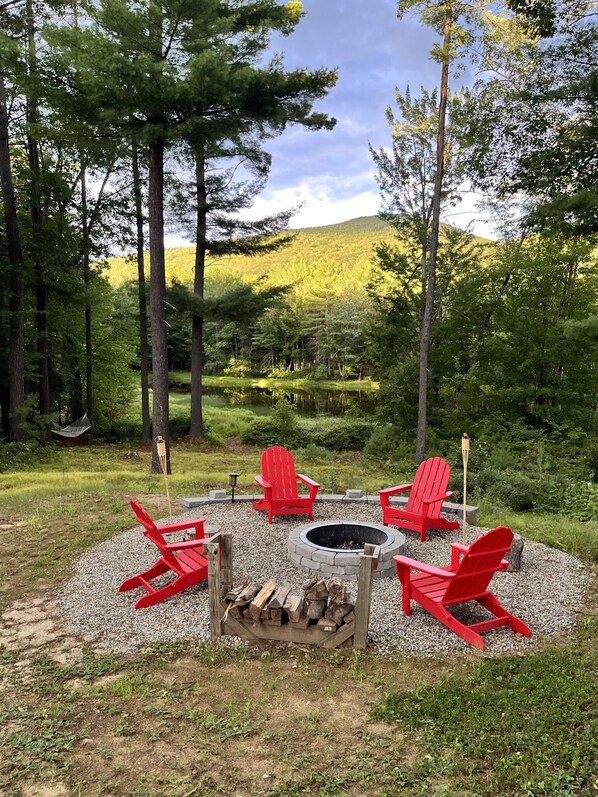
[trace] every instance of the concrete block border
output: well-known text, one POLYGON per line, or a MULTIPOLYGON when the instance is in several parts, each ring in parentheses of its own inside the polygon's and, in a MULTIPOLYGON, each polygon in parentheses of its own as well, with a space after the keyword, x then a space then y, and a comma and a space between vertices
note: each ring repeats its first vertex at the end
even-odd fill
MULTIPOLYGON (((379 505, 379 495, 366 495, 360 490, 347 490, 347 494, 323 494, 316 497, 316 502, 345 503, 363 503, 379 505), (361 492, 361 497, 350 497, 349 493, 354 495, 361 492)), ((212 490, 209 496, 191 497, 184 497, 179 500, 185 509, 191 509, 209 504, 230 502, 232 497, 223 490, 212 490), (218 497, 212 497, 211 493, 217 493, 218 497)), ((463 505, 450 502, 443 502, 443 511, 449 514, 454 514, 459 517, 463 517, 463 505)), ((466 505, 466 520, 468 524, 477 525, 479 507, 472 505, 466 505)), ((262 493, 252 495, 243 495, 235 494, 235 503, 251 502, 262 498, 262 493)), ((398 506, 404 506, 407 502, 407 498, 403 496, 393 496, 390 500, 391 505, 398 506)))

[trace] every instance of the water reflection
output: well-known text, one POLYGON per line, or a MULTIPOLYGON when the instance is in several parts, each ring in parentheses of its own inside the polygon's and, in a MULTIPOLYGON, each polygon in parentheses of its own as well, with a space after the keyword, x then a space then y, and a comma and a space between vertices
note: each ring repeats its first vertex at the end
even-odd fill
MULTIPOLYGON (((367 412, 373 408, 375 392, 371 390, 353 390, 349 391, 318 389, 309 390, 303 389, 293 389, 246 387, 225 387, 206 385, 203 390, 204 397, 211 403, 230 406, 247 407, 259 412, 260 409, 265 411, 273 407, 280 399, 284 399, 296 408, 299 415, 310 417, 318 415, 341 415, 352 409, 367 412)), ((190 392, 190 385, 178 384, 171 387, 174 392, 190 392)))

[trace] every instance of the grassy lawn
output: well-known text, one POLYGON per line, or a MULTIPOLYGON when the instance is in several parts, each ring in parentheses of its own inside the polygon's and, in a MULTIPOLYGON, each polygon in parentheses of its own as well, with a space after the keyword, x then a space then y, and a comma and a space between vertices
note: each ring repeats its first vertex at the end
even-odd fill
MULTIPOLYGON (((104 655, 86 648, 59 629, 51 632, 52 588, 67 576, 79 553, 134 524, 128 502, 135 495, 159 518, 168 514, 162 478, 149 473, 150 451, 131 457, 121 445, 49 450, 34 470, 0 474, 0 604, 5 624, 19 623, 30 609, 32 634, 13 640, 0 636, 0 796, 5 797, 66 797, 171 797, 222 795, 234 797, 384 797, 425 795, 559 797, 597 793, 591 767, 596 758, 595 715, 596 638, 592 606, 585 608, 575 640, 548 641, 542 653, 489 660, 477 652, 430 661, 335 652, 322 655, 303 649, 224 650, 188 644, 155 646, 134 656, 104 655)), ((239 471, 241 492, 251 493, 261 451, 230 442, 222 445, 181 444, 173 447, 171 488, 175 500, 226 485, 229 471, 239 471)), ((354 452, 310 459, 298 451, 297 464, 331 492, 359 486, 370 492, 411 475, 369 463, 354 452)), ((482 506, 481 522, 488 525, 509 520, 514 529, 590 559, 595 548, 596 523, 575 523, 564 517, 504 514, 499 508, 482 506)))

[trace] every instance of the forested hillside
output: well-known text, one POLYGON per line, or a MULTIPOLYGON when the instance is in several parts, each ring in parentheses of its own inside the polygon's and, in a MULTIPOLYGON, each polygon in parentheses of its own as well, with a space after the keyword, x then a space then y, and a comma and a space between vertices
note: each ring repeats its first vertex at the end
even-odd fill
MULTIPOLYGON (((364 285, 371 271, 375 245, 383 241, 390 242, 394 234, 391 226, 376 217, 361 217, 356 219, 333 225, 295 230, 290 244, 277 251, 254 256, 228 255, 210 258, 207 274, 220 274, 241 275, 250 279, 267 275, 270 283, 279 285, 292 283, 298 291, 317 292, 319 283, 331 287, 331 282, 340 292, 345 289, 364 285)), ((166 277, 168 282, 193 283, 195 247, 170 249, 166 251, 166 277)), ((111 258, 106 274, 111 284, 118 287, 128 280, 137 279, 136 262, 133 266, 125 257, 111 258)), ((146 272, 149 277, 149 258, 146 262, 146 272)))

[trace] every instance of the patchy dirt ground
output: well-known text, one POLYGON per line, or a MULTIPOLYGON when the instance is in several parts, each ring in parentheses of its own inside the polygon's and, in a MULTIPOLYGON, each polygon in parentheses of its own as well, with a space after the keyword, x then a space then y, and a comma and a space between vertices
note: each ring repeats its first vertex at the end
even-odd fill
POLYGON ((402 739, 394 728, 367 719, 368 710, 398 678, 406 682, 420 677, 415 662, 391 663, 337 652, 323 656, 296 649, 245 650, 231 651, 160 649, 133 657, 102 656, 86 648, 63 628, 53 598, 42 595, 15 602, 0 618, 0 686, 4 701, 3 728, 0 732, 0 796, 5 797, 68 797, 72 795, 124 797, 224 794, 240 797, 310 793, 365 795, 371 792, 365 781, 372 776, 380 755, 401 755, 402 739))

